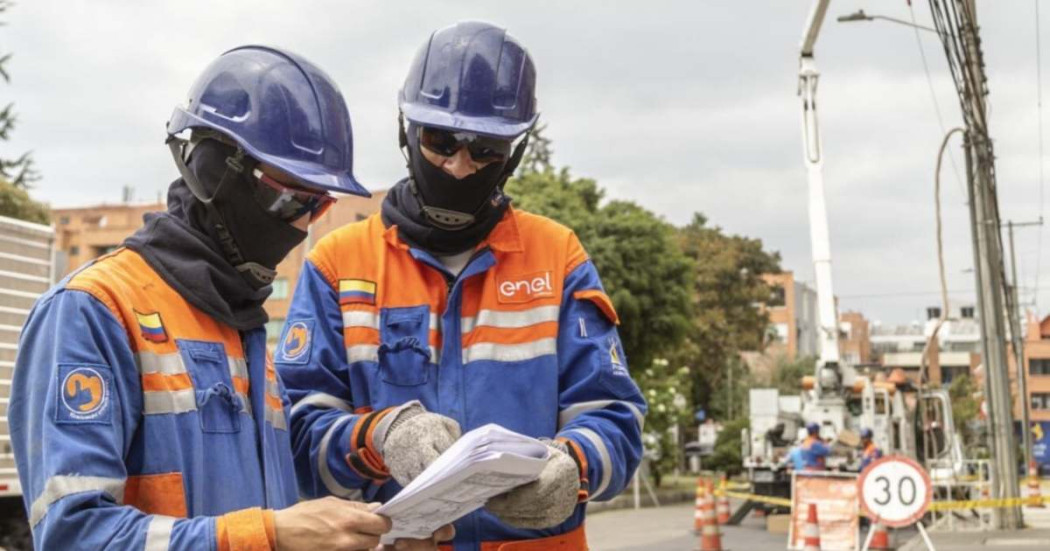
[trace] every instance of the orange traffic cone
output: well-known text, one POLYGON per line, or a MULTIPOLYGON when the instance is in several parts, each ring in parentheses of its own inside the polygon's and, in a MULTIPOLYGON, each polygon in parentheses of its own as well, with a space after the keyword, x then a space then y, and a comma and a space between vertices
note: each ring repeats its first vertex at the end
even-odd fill
POLYGON ((722 547, 720 531, 715 512, 715 504, 713 496, 713 488, 709 486, 706 489, 701 510, 701 527, 700 534, 699 551, 723 551, 722 547))
POLYGON ((817 512, 817 505, 810 502, 808 510, 807 519, 803 529, 803 551, 820 551, 821 547, 819 522, 817 512))
POLYGON ((727 525, 731 516, 731 510, 728 497, 725 493, 728 489, 725 473, 720 476, 720 481, 719 486, 720 490, 716 505, 717 521, 719 525, 727 525))
POLYGON ((694 532, 698 534, 701 532, 703 526, 702 513, 702 508, 706 493, 706 485, 704 480, 701 476, 697 481, 697 485, 695 495, 694 529, 694 532))
POLYGON ((874 532, 868 548, 871 551, 893 551, 893 548, 890 543, 890 536, 888 531, 882 523, 875 522, 871 528, 874 532))
POLYGON ((1045 508, 1042 499, 1038 468, 1034 460, 1029 461, 1028 488, 1028 496, 1032 502, 1028 504, 1028 508, 1045 508))

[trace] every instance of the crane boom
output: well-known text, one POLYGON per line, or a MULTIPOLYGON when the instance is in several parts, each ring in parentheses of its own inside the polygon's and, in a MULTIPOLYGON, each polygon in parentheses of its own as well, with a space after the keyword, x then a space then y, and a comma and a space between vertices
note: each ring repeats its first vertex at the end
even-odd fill
POLYGON ((831 269, 830 239, 822 173, 823 167, 822 148, 816 98, 819 76, 813 55, 813 50, 829 5, 830 0, 817 0, 810 12, 801 45, 798 93, 802 101, 802 123, 804 158, 807 169, 809 188, 809 212, 811 245, 816 281, 820 330, 819 335, 820 358, 817 367, 817 380, 819 385, 821 371, 828 366, 836 371, 839 361, 838 328, 831 269))

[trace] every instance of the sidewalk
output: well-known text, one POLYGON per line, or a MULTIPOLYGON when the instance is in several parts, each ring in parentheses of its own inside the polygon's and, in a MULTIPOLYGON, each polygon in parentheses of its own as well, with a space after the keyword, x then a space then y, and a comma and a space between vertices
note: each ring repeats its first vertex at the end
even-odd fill
MULTIPOLYGON (((931 540, 938 551, 963 551, 995 549, 1005 551, 1029 551, 1050 549, 1050 529, 1027 529, 1018 531, 958 532, 929 532, 931 540)), ((898 551, 919 551, 927 549, 920 535, 916 535, 904 545, 900 547, 898 551)))

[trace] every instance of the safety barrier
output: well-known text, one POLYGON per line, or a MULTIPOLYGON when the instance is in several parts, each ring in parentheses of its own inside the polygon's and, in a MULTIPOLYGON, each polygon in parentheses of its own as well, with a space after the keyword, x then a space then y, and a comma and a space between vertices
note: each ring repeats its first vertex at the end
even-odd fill
MULTIPOLYGON (((993 508, 1007 508, 1034 504, 1038 503, 1050 504, 1050 496, 1040 497, 1008 498, 956 501, 936 501, 930 503, 929 511, 942 511, 993 508)), ((791 507, 792 503, 790 499, 726 490, 715 489, 712 493, 716 496, 723 495, 738 499, 786 507, 791 507)))

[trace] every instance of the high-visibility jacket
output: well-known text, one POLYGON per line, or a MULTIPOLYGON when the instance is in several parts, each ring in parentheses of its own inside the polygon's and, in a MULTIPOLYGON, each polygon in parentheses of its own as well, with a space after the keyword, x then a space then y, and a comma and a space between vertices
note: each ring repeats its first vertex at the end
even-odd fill
POLYGON ((882 457, 882 450, 872 441, 868 441, 863 450, 861 456, 861 462, 859 468, 860 472, 864 470, 874 461, 882 457))
POLYGON ((800 447, 804 468, 810 470, 824 470, 826 466, 825 460, 831 449, 817 436, 810 435, 805 439, 800 447))
POLYGON ((155 273, 137 252, 121 249, 68 277, 38 300, 24 326, 14 374, 9 413, 12 442, 36 549, 63 550, 270 549, 273 536, 272 510, 295 504, 297 496, 287 424, 286 401, 275 371, 267 358, 265 328, 240 333, 194 308, 155 273))
MULTIPOLYGON (((400 240, 395 227, 385 228, 378 214, 335 231, 323 238, 309 255, 297 285, 275 361, 292 401, 291 430, 301 494, 310 496, 333 495, 385 501, 401 489, 388 477, 372 436, 384 410, 417 399, 429 410, 455 419, 465 432, 492 422, 529 436, 565 439, 581 468, 581 499, 610 499, 622 490, 640 461, 646 403, 630 376, 616 328, 618 318, 592 264, 572 231, 546 218, 510 209, 475 251, 465 268, 455 278, 435 257, 400 240)), ((565 523, 545 530, 513 530, 482 509, 456 522, 455 551, 477 550, 482 542, 530 539, 566 534, 582 526, 585 508, 582 503, 565 523)))

